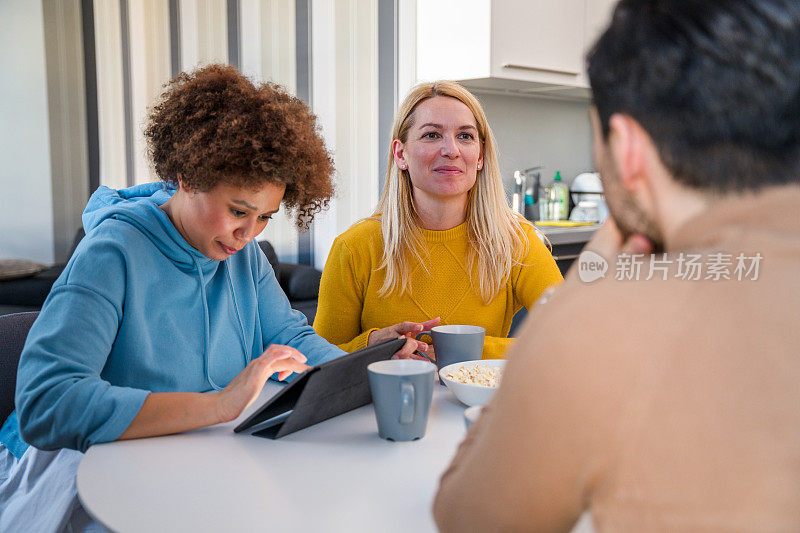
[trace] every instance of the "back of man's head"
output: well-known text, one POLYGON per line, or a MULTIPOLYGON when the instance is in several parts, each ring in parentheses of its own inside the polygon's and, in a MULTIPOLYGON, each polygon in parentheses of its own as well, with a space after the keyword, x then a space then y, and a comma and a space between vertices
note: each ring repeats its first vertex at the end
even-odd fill
POLYGON ((621 0, 614 13, 612 22, 588 55, 588 71, 594 98, 604 136, 609 133, 609 118, 615 113, 627 114, 639 122, 652 138, 666 167, 678 182, 694 188, 720 193, 758 189, 764 186, 800 182, 800 1, 793 0, 621 0))

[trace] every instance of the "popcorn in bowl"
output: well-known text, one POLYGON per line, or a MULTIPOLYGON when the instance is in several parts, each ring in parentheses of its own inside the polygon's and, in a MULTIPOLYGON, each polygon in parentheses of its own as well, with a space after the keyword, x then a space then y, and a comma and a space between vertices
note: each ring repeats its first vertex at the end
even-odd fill
POLYGON ((461 366, 446 373, 445 377, 456 382, 471 385, 476 385, 496 388, 499 386, 502 375, 503 369, 498 367, 489 366, 484 364, 478 364, 469 366, 461 366))
POLYGON ((463 403, 469 406, 486 404, 499 387, 506 361, 502 359, 485 359, 460 362, 446 366, 439 371, 442 383, 463 403))

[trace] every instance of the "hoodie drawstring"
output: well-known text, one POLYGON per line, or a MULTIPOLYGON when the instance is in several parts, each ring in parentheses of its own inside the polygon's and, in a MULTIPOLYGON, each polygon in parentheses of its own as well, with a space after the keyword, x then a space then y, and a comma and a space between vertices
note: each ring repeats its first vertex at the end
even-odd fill
MULTIPOLYGON (((210 316, 208 307, 204 276, 202 268, 198 263, 197 258, 193 257, 196 269, 199 275, 200 289, 200 296, 202 301, 204 313, 204 336, 203 359, 205 374, 208 381, 212 388, 216 391, 222 390, 223 387, 218 386, 211 377, 210 372, 210 357, 209 353, 210 337, 210 316)), ((245 343, 245 338, 244 329, 237 303, 236 296, 227 262, 225 262, 225 265, 229 288, 233 297, 234 309, 239 326, 240 343, 242 347, 245 365, 249 364, 251 357, 245 343)))
POLYGON ((210 342, 210 322, 204 276, 202 269, 197 260, 197 258, 192 257, 199 275, 200 287, 200 296, 202 301, 204 312, 204 337, 203 358, 205 374, 208 381, 212 388, 216 391, 223 390, 212 379, 210 375, 210 364, 208 351, 210 342))
POLYGON ((235 314, 239 325, 240 341, 243 351, 245 363, 245 367, 251 361, 252 357, 246 345, 246 338, 237 300, 235 288, 232 280, 228 263, 226 258, 225 265, 229 288, 232 296, 235 314))

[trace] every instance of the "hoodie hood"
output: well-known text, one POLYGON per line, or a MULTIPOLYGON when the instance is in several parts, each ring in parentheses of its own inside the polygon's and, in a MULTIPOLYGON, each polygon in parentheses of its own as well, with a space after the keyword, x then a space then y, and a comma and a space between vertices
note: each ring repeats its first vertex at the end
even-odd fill
POLYGON ((116 190, 101 186, 93 193, 82 216, 84 229, 87 234, 107 219, 114 219, 131 224, 148 237, 157 248, 180 267, 194 270, 199 265, 205 266, 214 260, 208 258, 190 245, 177 230, 167 215, 160 207, 170 199, 176 190, 175 186, 162 182, 141 184, 127 189, 116 190))
POLYGON ((227 278, 227 290, 234 303, 238 324, 237 332, 245 358, 245 366, 250 359, 245 338, 243 323, 238 311, 237 297, 227 264, 208 258, 189 244, 178 231, 166 213, 159 207, 170 199, 176 190, 174 186, 161 182, 144 184, 120 190, 114 190, 104 186, 99 187, 91 197, 83 214, 82 218, 86 234, 108 219, 113 219, 133 225, 153 243, 157 249, 183 271, 195 271, 203 313, 203 353, 204 369, 208 382, 215 391, 223 388, 216 384, 211 375, 210 365, 211 323, 206 280, 211 278, 217 271, 218 267, 223 264, 227 278))

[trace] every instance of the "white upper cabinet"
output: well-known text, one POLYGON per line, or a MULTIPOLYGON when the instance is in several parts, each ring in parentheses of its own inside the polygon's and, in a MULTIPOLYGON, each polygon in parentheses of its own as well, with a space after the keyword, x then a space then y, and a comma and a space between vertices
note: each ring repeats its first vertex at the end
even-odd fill
POLYGON ((616 0, 417 0, 417 37, 416 63, 418 80, 451 79, 460 80, 467 86, 478 89, 502 90, 534 94, 549 93, 563 97, 584 98, 589 96, 584 55, 608 22, 616 0))
POLYGON ((492 76, 524 79, 534 79, 542 74, 553 75, 546 78, 575 82, 582 70, 581 52, 583 47, 584 9, 585 0, 506 0, 492 2, 492 76))
POLYGON ((610 22, 613 12, 618 0, 585 0, 586 8, 586 12, 584 35, 584 42, 583 53, 585 54, 594 44, 597 39, 610 22))

